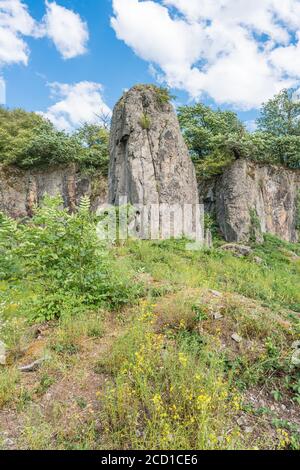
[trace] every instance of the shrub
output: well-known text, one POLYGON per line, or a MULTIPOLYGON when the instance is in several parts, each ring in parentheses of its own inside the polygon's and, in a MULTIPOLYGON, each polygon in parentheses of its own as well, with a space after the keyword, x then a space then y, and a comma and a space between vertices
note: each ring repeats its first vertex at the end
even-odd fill
POLYGON ((143 113, 140 119, 140 124, 143 130, 149 130, 151 127, 151 119, 147 114, 143 113))
POLYGON ((7 164, 13 164, 25 169, 43 165, 77 163, 82 169, 100 169, 106 176, 108 172, 108 149, 109 131, 97 124, 83 124, 79 130, 72 134, 57 130, 52 123, 44 119, 40 116, 34 113, 29 113, 23 110, 7 110, 0 107, 0 163, 7 164))
MULTIPOLYGON (((129 289, 126 283, 130 284, 127 272, 121 272, 111 259, 106 245, 98 239, 96 231, 96 220, 89 210, 89 204, 87 199, 83 199, 76 214, 69 214, 66 209, 61 209, 62 203, 60 198, 52 198, 46 197, 43 206, 36 209, 34 216, 30 222, 18 225, 15 232, 16 241, 15 245, 10 247, 9 256, 16 257, 20 260, 21 276, 26 278, 35 294, 34 298, 27 301, 23 306, 29 315, 35 318, 46 319, 58 318, 63 315, 71 315, 81 312, 88 307, 96 307, 102 305, 106 305, 112 308, 118 308, 134 299, 139 293, 139 285, 131 284, 129 289)), ((10 276, 8 269, 6 276, 10 276)))

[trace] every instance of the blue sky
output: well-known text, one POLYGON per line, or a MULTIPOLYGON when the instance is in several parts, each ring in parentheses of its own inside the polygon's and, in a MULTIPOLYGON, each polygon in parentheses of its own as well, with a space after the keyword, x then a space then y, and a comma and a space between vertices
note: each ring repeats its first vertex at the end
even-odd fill
POLYGON ((70 130, 84 120, 93 120, 94 108, 103 105, 103 110, 111 109, 124 90, 137 83, 161 83, 169 85, 179 104, 188 103, 200 100, 223 109, 235 109, 243 121, 251 122, 257 115, 258 105, 286 86, 298 86, 300 77, 300 0, 285 2, 274 0, 223 0, 217 3, 206 0, 48 0, 0 0, 0 75, 6 86, 6 106, 11 107, 22 107, 28 110, 42 112, 58 126, 70 130))
MULTIPOLYGON (((38 39, 30 38, 28 42, 31 52, 28 66, 18 64, 7 67, 4 74, 7 85, 7 105, 12 107, 21 106, 33 111, 38 110, 45 111, 51 102, 46 84, 52 82, 71 83, 85 81, 100 82, 104 87, 104 96, 108 105, 112 107, 122 93, 123 88, 128 88, 137 82, 153 82, 153 78, 148 72, 148 65, 136 56, 133 51, 122 42, 116 39, 115 31, 110 27, 110 18, 112 14, 111 0, 59 0, 59 4, 75 11, 87 22, 90 35, 87 53, 69 60, 63 60, 50 40, 46 38, 38 39)), ((45 7, 43 1, 27 0, 26 3, 32 16, 37 19, 41 19, 45 12, 45 7)))

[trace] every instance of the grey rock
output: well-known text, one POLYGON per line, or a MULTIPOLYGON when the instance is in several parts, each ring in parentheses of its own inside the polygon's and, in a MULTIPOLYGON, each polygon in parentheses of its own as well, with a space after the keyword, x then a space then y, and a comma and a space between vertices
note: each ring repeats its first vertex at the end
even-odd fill
POLYGON ((27 373, 29 372, 33 372, 39 369, 43 363, 44 362, 49 358, 45 357, 40 359, 39 359, 27 365, 18 367, 18 370, 21 372, 27 373))
POLYGON ((8 438, 4 439, 3 442, 4 448, 12 448, 10 447, 14 446, 14 441, 12 439, 8 438))
POLYGON ((246 426, 244 430, 245 433, 247 434, 251 434, 253 431, 253 427, 247 426, 246 426))
POLYGON ((0 365, 6 365, 7 360, 6 353, 6 347, 5 343, 0 340, 0 365))
POLYGON ((216 215, 217 222, 224 237, 229 242, 248 243, 251 237, 256 237, 257 241, 262 241, 264 232, 275 235, 284 240, 295 242, 300 239, 297 229, 297 213, 298 195, 300 187, 300 170, 295 170, 273 165, 263 165, 240 159, 225 169, 222 175, 207 181, 201 181, 199 187, 200 199, 204 203, 206 211, 216 215), (257 221, 253 224, 253 214, 255 214, 257 221))
MULTIPOLYGON (((110 146, 109 193, 109 203, 116 206, 126 203, 135 207, 141 206, 144 214, 135 213, 140 217, 135 226, 135 235, 140 238, 149 238, 149 218, 153 218, 149 208, 150 204, 159 208, 159 218, 156 237, 151 231, 152 238, 169 238, 168 233, 164 233, 161 227, 161 220, 166 218, 170 205, 177 205, 171 229, 171 235, 182 236, 182 231, 176 233, 179 223, 180 212, 185 204, 191 205, 194 216, 187 217, 184 234, 193 238, 196 230, 196 220, 200 220, 198 189, 194 167, 187 148, 182 136, 175 110, 171 104, 160 99, 157 90, 153 86, 138 85, 126 92, 114 108, 111 127, 110 146)), ((203 242, 204 234, 201 226, 201 238, 203 242)))
POLYGON ((231 337, 235 342, 240 343, 243 341, 243 338, 239 335, 236 333, 234 333, 231 337))
POLYGON ((209 291, 213 296, 218 297, 222 297, 222 293, 218 291, 214 290, 212 290, 210 289, 209 291))
POLYGON ((256 255, 253 259, 255 263, 260 265, 263 264, 263 259, 257 256, 256 255))
POLYGON ((246 418, 244 416, 240 416, 237 420, 237 424, 241 427, 246 425, 247 423, 246 418))
POLYGON ((295 349, 300 349, 300 341, 298 340, 296 341, 294 341, 291 346, 292 349, 297 350, 295 349))
POLYGON ((300 367, 300 349, 296 349, 292 355, 291 360, 292 365, 294 365, 296 367, 300 367))
POLYGON ((36 204, 39 205, 46 194, 50 196, 61 196, 65 207, 73 211, 79 203, 82 196, 89 196, 91 200, 91 209, 95 211, 104 203, 107 202, 107 182, 100 172, 96 172, 93 176, 87 175, 82 172, 74 165, 61 165, 51 166, 29 170, 23 170, 13 166, 8 166, 0 165, 0 211, 4 212, 12 217, 17 218, 31 217, 36 204))
POLYGON ((223 318, 223 315, 217 312, 213 314, 213 316, 214 320, 219 320, 223 318))
POLYGON ((248 256, 252 253, 252 249, 249 246, 241 245, 234 243, 229 243, 231 244, 226 244, 221 247, 223 249, 221 250, 229 251, 236 255, 241 257, 244 256, 248 256))
POLYGON ((210 229, 207 229, 205 233, 205 247, 209 249, 213 248, 213 239, 212 234, 210 229))

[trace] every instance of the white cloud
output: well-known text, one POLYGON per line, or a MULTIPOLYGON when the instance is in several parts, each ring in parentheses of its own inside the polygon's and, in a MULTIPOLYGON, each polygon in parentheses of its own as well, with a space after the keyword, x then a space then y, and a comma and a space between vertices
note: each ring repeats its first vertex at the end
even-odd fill
POLYGON ((64 59, 70 59, 86 52, 86 46, 89 36, 87 25, 80 17, 80 16, 72 11, 60 6, 55 2, 46 2, 46 15, 40 24, 31 16, 25 3, 21 0, 0 0, 0 68, 7 64, 17 63, 28 64, 29 56, 30 51, 26 41, 26 36, 36 38, 47 36, 52 40, 64 59))
POLYGON ((45 34, 52 40, 64 59, 69 59, 84 54, 86 51, 86 45, 89 38, 89 32, 86 23, 82 21, 81 17, 76 13, 66 8, 59 5, 55 2, 47 2, 46 1, 47 11, 44 20, 45 34))
POLYGON ((220 0, 216 2, 209 0, 145 0, 113 0, 114 16, 110 21, 118 37, 134 50, 138 56, 159 68, 167 83, 172 87, 188 91, 192 98, 198 98, 207 93, 219 104, 229 103, 241 109, 255 108, 282 88, 299 85, 300 78, 300 0, 220 0))
POLYGON ((72 85, 68 84, 54 83, 50 84, 51 91, 53 97, 57 97, 58 101, 48 109, 46 113, 40 112, 39 114, 48 119, 60 130, 65 130, 69 132, 86 122, 91 123, 95 123, 99 122, 99 116, 111 114, 111 111, 104 101, 102 94, 103 89, 101 84, 87 81, 83 81, 72 85))
POLYGON ((0 66, 5 64, 16 63, 22 63, 26 65, 28 63, 29 53, 28 47, 22 36, 39 36, 39 29, 37 24, 30 15, 26 6, 19 0, 0 0, 0 66))

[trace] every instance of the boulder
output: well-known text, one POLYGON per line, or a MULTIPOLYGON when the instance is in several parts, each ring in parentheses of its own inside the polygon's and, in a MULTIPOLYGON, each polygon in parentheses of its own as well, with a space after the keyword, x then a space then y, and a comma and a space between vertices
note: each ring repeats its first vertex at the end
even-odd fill
POLYGON ((233 253, 234 255, 239 257, 248 256, 252 253, 252 251, 251 247, 234 243, 231 243, 227 244, 221 246, 222 250, 228 251, 233 253))
POLYGON ((6 351, 6 347, 5 343, 0 340, 0 365, 6 365, 7 360, 6 351))

